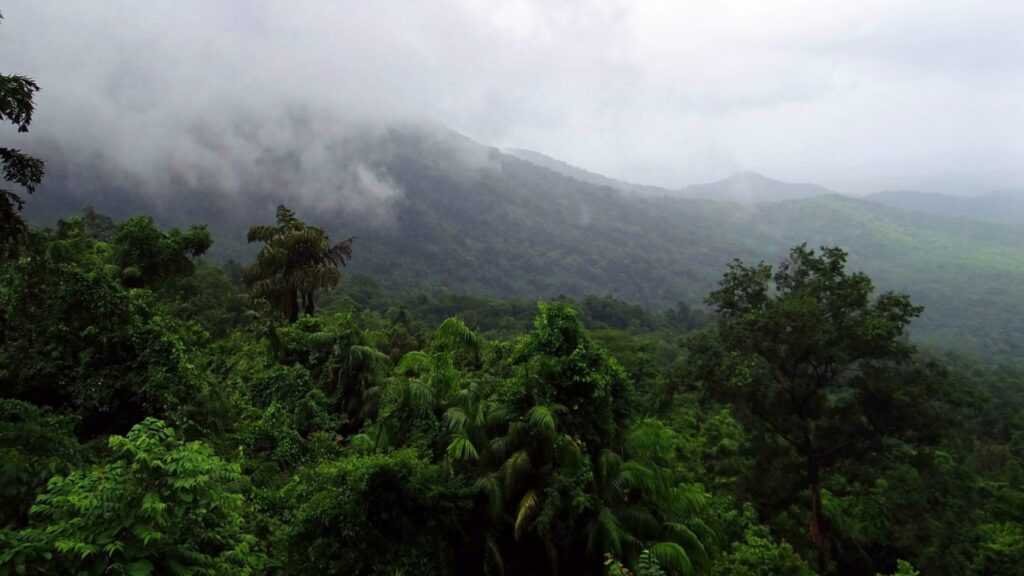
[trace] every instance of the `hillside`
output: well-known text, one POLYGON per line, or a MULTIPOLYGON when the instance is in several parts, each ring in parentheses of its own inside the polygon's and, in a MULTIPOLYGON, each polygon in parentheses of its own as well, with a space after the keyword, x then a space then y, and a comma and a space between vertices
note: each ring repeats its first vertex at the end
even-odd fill
POLYGON ((748 205, 687 198, 637 197, 572 178, 447 132, 409 127, 349 134, 333 150, 338 156, 312 164, 301 148, 291 155, 268 150, 263 163, 245 172, 235 191, 211 190, 216 181, 172 172, 154 180, 173 183, 173 188, 140 193, 139 182, 114 170, 92 164, 93 179, 79 182, 51 150, 52 177, 33 198, 32 213, 38 221, 50 222, 87 204, 120 217, 139 212, 158 213, 165 224, 209 223, 216 238, 215 253, 220 257, 249 258, 252 252, 242 242, 247 226, 272 220, 274 205, 285 202, 336 237, 357 234, 355 257, 348 270, 370 274, 397 292, 428 291, 444 288, 493 296, 548 297, 603 292, 656 309, 680 302, 699 303, 733 259, 777 261, 794 244, 837 244, 849 250, 853 265, 871 274, 882 288, 908 292, 928 310, 913 330, 923 338, 1003 360, 1024 357, 1024 335, 1018 330, 1024 315, 1024 267, 1024 231, 1019 227, 984 224, 907 212, 867 201, 833 195, 758 205, 748 205), (308 173, 333 166, 341 186, 333 196, 304 193, 308 173))
POLYGON ((977 220, 1008 223, 1024 224, 1024 192, 996 192, 975 196, 957 196, 935 193, 906 190, 878 192, 867 196, 867 199, 887 205, 908 210, 977 220))
POLYGON ((673 195, 674 191, 659 187, 632 183, 607 177, 578 167, 535 151, 518 148, 503 148, 502 152, 563 175, 573 178, 582 182, 613 188, 628 192, 658 196, 673 195))

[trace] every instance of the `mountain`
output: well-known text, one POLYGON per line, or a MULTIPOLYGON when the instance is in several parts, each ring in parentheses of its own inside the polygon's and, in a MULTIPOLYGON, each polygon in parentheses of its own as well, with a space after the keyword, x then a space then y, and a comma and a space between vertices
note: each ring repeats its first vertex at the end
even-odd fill
MULTIPOLYGON (((305 219, 325 228, 334 238, 358 235, 348 271, 368 273, 396 292, 447 290, 485 295, 548 298, 560 295, 609 294, 656 309, 681 301, 699 304, 734 260, 778 262, 794 244, 837 245, 849 250, 852 267, 869 273, 880 289, 907 292, 927 310, 913 330, 922 339, 1002 360, 1024 359, 1024 247, 1024 227, 964 220, 912 212, 861 199, 828 194, 761 204, 740 204, 689 198, 641 196, 568 176, 444 130, 414 126, 329 132, 322 122, 309 122, 309 132, 296 128, 293 140, 255 138, 249 124, 234 137, 231 124, 200 142, 204 155, 168 152, 168 163, 152 165, 144 175, 112 158, 67 155, 59 146, 31 151, 49 160, 47 181, 31 198, 29 217, 48 224, 89 204, 120 218, 135 213, 154 213, 162 224, 209 223, 216 239, 214 257, 251 259, 253 249, 243 243, 247 226, 272 221, 275 204, 286 203, 305 219), (210 158, 209 162, 184 162, 181 158, 210 158)), ((781 184, 760 177, 742 176, 749 181, 770 183, 771 197, 820 191, 817 187, 781 184)))
POLYGON ((515 148, 503 148, 502 152, 579 181, 632 193, 654 196, 671 196, 742 203, 756 203, 803 198, 836 193, 828 189, 813 184, 789 183, 768 178, 755 172, 737 172, 725 179, 715 182, 691 185, 678 190, 672 190, 655 186, 636 184, 615 179, 582 169, 546 155, 530 150, 515 148))
POLYGON ((744 203, 755 203, 797 199, 835 193, 830 190, 813 184, 784 182, 768 178, 755 172, 736 172, 725 179, 715 182, 686 186, 677 193, 684 197, 744 203))
POLYGON ((866 196, 867 199, 887 205, 908 210, 985 221, 1024 224, 1024 191, 1011 191, 993 192, 977 196, 955 196, 943 194, 905 190, 898 191, 884 191, 866 196))
POLYGON ((616 189, 628 192, 658 196, 672 195, 673 191, 660 187, 627 182, 611 178, 579 168, 541 153, 529 150, 517 148, 503 148, 502 152, 563 175, 583 182, 616 189))

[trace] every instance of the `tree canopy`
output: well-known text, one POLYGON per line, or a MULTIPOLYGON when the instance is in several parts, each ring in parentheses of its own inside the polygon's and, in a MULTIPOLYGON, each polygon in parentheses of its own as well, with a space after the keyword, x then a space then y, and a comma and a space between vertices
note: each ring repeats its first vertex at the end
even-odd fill
POLYGON ((306 225, 290 210, 282 205, 277 208, 276 226, 258 225, 250 228, 247 237, 248 242, 260 242, 264 244, 255 261, 245 272, 244 279, 253 297, 264 300, 279 309, 291 323, 298 319, 300 304, 307 315, 313 315, 315 311, 315 291, 333 288, 340 280, 340 268, 351 258, 353 237, 332 245, 323 229, 306 225))
MULTIPOLYGON (((1012 366, 986 366, 963 356, 917 351, 907 326, 922 311, 904 295, 874 292, 871 278, 851 270, 843 249, 796 247, 780 266, 732 264, 703 309, 682 304, 657 313, 605 296, 544 302, 495 300, 453 293, 396 295, 371 278, 355 274, 340 282, 327 237, 283 208, 278 225, 253 228, 268 277, 241 282, 240 266, 202 261, 210 243, 205 228, 163 229, 144 216, 116 222, 92 210, 58 223, 56 230, 30 229, 0 273, 0 574, 516 574, 759 575, 864 574, 1011 575, 1020 571, 1024 517, 1024 373, 1012 366), (302 268, 332 268, 336 287, 309 312, 289 322, 279 298, 302 268)), ((297 299, 324 284, 292 286, 297 299)))

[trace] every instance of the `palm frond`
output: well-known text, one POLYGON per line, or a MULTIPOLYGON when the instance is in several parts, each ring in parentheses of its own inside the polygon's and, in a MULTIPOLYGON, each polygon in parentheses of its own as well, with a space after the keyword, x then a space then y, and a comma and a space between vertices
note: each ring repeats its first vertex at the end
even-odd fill
POLYGON ((260 242, 269 243, 277 234, 279 230, 275 227, 267 225, 256 225, 249 228, 247 235, 247 243, 260 242))
POLYGON ((450 317, 439 326, 435 332, 435 339, 440 342, 450 345, 453 349, 473 352, 478 351, 484 340, 465 325, 463 321, 456 317, 450 317))
POLYGON ((648 494, 657 494, 659 490, 659 479, 656 473, 640 464, 629 460, 622 465, 618 474, 609 482, 609 487, 616 497, 623 498, 631 492, 637 491, 648 494))
POLYGON ((496 474, 487 474, 478 478, 474 483, 474 487, 485 495, 492 518, 498 519, 503 512, 504 494, 501 482, 496 474))
POLYGON ((328 249, 324 255, 324 261, 335 266, 345 266, 348 260, 352 259, 352 250, 353 242, 357 237, 353 236, 336 244, 328 249))
POLYGON ((479 459, 479 455, 475 447, 466 435, 463 433, 456 436, 448 446, 446 450, 448 457, 458 461, 467 461, 474 462, 479 459))
POLYGON ((489 446, 489 450, 494 458, 495 461, 504 462, 512 452, 515 444, 512 438, 506 435, 491 439, 489 446))
POLYGON ((382 373, 391 367, 392 362, 389 356, 377 349, 369 346, 359 345, 354 345, 349 348, 349 359, 352 364, 374 372, 382 373))
POLYGON ((677 522, 669 522, 664 525, 674 541, 681 546, 691 554, 696 556, 697 564, 703 566, 708 564, 710 560, 707 553, 706 547, 696 533, 688 525, 677 522))
POLYGON ((444 419, 450 432, 463 432, 469 419, 464 409, 457 407, 450 407, 445 413, 444 419))
POLYGON ((499 544, 493 534, 488 534, 486 538, 486 553, 485 561, 488 566, 493 566, 497 573, 500 575, 504 574, 504 563, 499 544))
POLYGON ((395 369, 396 373, 401 375, 418 374, 425 372, 431 368, 433 362, 431 356, 421 351, 410 351, 402 357, 395 369))
POLYGON ((432 407, 435 403, 435 398, 434 391, 428 382, 423 381, 419 379, 409 379, 407 383, 410 400, 418 408, 427 408, 432 407))
POLYGON ((516 540, 520 539, 528 523, 536 511, 540 500, 536 491, 532 489, 524 494, 517 507, 516 518, 514 524, 514 533, 516 540))
POLYGON ((607 507, 601 507, 588 529, 588 537, 587 546, 591 556, 609 552, 616 556, 622 556, 622 539, 624 532, 616 515, 607 507))
POLYGON ((520 449, 511 455, 501 466, 499 471, 503 477, 506 490, 511 493, 517 488, 531 471, 531 458, 526 450, 520 449))
POLYGON ((659 566, 667 570, 671 573, 681 576, 688 576, 694 573, 694 568, 689 556, 684 548, 675 542, 660 542, 653 545, 649 548, 651 556, 656 560, 659 566))
POLYGON ((556 431, 556 418, 554 413, 549 407, 541 405, 535 405, 527 412, 527 421, 535 428, 542 431, 547 434, 553 435, 556 431))

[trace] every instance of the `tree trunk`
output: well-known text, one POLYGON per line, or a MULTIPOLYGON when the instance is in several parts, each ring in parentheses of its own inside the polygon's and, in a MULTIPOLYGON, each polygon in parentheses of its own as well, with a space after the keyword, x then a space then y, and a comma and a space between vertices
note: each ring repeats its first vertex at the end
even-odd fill
POLYGON ((304 294, 305 306, 305 314, 309 316, 313 316, 315 311, 315 307, 314 303, 313 292, 308 292, 304 294))
POLYGON ((289 289, 285 291, 283 298, 283 303, 284 311, 289 323, 295 323, 298 319, 299 311, 298 294, 296 289, 289 289))
POLYGON ((810 525, 810 534, 817 550, 819 573, 824 576, 828 573, 828 555, 827 546, 823 534, 823 517, 821 499, 820 473, 817 462, 812 458, 808 460, 808 477, 810 489, 811 502, 810 525))

